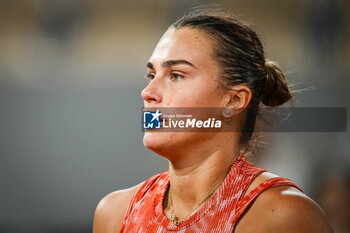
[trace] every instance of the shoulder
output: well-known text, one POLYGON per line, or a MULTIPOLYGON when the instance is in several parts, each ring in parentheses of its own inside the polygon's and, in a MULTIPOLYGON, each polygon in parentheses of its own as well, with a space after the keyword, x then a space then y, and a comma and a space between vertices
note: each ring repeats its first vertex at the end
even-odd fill
POLYGON ((131 200, 133 196, 142 185, 144 182, 139 184, 128 189, 121 190, 113 192, 107 195, 101 199, 97 206, 95 211, 93 231, 95 233, 112 233, 118 232, 123 222, 126 211, 131 200))
POLYGON ((127 210, 130 202, 131 202, 134 195, 138 190, 142 193, 149 189, 156 182, 160 179, 163 179, 167 176, 168 172, 164 172, 152 176, 145 181, 139 184, 128 189, 121 190, 113 192, 105 196, 98 204, 95 211, 93 231, 95 233, 112 233, 118 232, 122 225, 127 210))
MULTIPOLYGON (((255 232, 259 233, 270 232, 283 232, 287 233, 291 232, 306 233, 331 233, 332 231, 321 208, 310 198, 296 188, 289 186, 281 186, 269 189, 261 193, 254 203, 242 218, 238 224, 236 230, 237 233, 246 232, 255 232)), ((277 177, 270 173, 265 173, 257 178, 251 185, 256 187, 260 183, 270 178, 277 177)))

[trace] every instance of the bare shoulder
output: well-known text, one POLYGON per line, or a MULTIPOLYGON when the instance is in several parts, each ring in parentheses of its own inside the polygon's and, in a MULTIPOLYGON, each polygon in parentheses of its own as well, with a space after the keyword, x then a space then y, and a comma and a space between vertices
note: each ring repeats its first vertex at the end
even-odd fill
POLYGON ((281 186, 266 191, 257 199, 254 207, 252 207, 257 214, 262 217, 262 229, 266 230, 262 232, 283 232, 316 233, 330 233, 332 231, 322 210, 313 200, 295 188, 287 186, 281 186))
POLYGON ((93 231, 95 233, 112 233, 118 232, 121 227, 126 211, 130 202, 132 198, 135 193, 143 183, 142 183, 127 189, 121 190, 113 192, 107 195, 103 198, 101 200, 98 204, 95 211, 93 231))
MULTIPOLYGON (((322 210, 317 203, 296 188, 289 186, 281 186, 269 189, 260 194, 259 196, 251 207, 241 219, 237 226, 236 231, 238 233, 250 232, 263 233, 267 232, 271 233, 278 232, 290 233, 294 232, 303 233, 333 233, 322 210)), ((276 176, 267 172, 260 177, 251 185, 255 186, 267 179, 276 176)))

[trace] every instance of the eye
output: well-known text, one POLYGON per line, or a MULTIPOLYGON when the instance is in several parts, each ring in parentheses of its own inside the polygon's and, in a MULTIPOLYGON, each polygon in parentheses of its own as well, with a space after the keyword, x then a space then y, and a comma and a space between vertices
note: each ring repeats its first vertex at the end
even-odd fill
POLYGON ((153 73, 146 73, 145 78, 151 80, 153 80, 155 76, 155 74, 153 73))
POLYGON ((170 79, 175 81, 181 79, 185 78, 184 77, 183 75, 176 73, 171 73, 170 79))

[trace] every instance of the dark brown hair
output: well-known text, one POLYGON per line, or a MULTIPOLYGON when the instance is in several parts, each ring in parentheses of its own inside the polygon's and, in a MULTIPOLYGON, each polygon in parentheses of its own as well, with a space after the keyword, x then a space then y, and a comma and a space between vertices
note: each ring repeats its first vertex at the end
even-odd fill
POLYGON ((281 70, 274 62, 270 61, 265 58, 263 46, 256 33, 249 27, 232 16, 232 14, 219 10, 213 10, 202 9, 189 12, 172 24, 170 27, 176 29, 187 27, 201 30, 207 33, 214 41, 214 58, 219 64, 221 71, 221 76, 218 81, 222 87, 231 89, 232 86, 239 84, 246 84, 252 92, 252 98, 247 108, 247 116, 240 137, 240 145, 247 151, 253 134, 260 103, 261 102, 267 106, 276 107, 283 104, 292 98, 291 92, 288 87, 284 74, 281 70))

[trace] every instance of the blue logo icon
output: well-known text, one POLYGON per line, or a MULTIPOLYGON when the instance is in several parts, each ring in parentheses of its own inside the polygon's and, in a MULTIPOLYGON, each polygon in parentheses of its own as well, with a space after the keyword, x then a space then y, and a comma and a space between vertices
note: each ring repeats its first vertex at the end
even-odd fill
POLYGON ((143 112, 143 128, 146 129, 159 129, 161 125, 161 117, 160 119, 161 114, 158 109, 155 113, 155 111, 147 111, 143 112))

